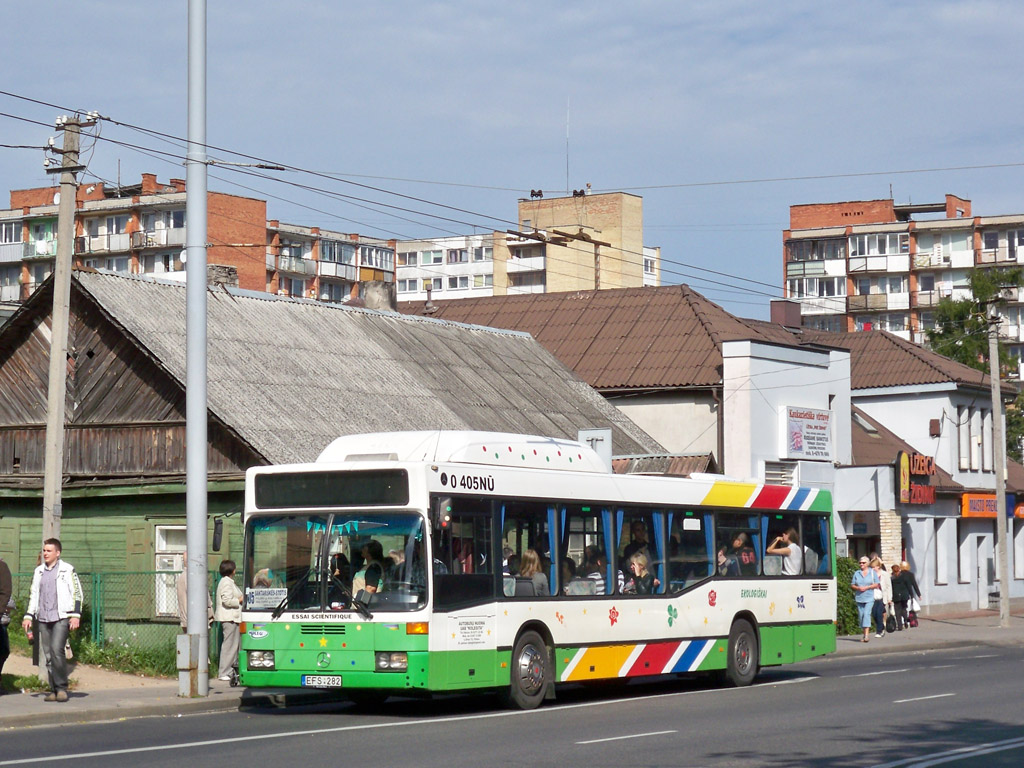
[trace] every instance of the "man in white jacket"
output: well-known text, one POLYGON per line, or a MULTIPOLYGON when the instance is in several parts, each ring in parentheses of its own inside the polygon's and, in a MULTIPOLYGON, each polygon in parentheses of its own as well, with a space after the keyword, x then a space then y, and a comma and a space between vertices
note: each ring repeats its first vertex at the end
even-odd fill
POLYGON ((83 597, 82 587, 73 566, 61 558, 61 542, 55 538, 45 539, 42 550, 42 564, 35 569, 31 586, 29 604, 23 620, 23 628, 30 637, 33 619, 38 622, 40 647, 45 656, 51 692, 43 699, 48 702, 66 702, 68 698, 68 672, 65 648, 69 633, 79 628, 83 597))

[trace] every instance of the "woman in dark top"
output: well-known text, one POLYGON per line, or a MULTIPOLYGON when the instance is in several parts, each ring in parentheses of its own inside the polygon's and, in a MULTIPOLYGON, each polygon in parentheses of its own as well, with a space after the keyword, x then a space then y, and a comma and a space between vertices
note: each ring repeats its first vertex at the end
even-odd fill
MULTIPOLYGON (((909 565, 907 561, 903 561, 900 565, 900 575, 902 583, 906 585, 908 593, 908 603, 914 598, 920 599, 921 593, 919 586, 914 575, 909 569, 909 565)), ((909 627, 909 622, 905 625, 909 627)))
POLYGON ((655 585, 655 580, 653 575, 648 570, 649 561, 647 555, 641 551, 637 551, 630 558, 629 563, 629 567, 632 574, 632 579, 627 586, 625 591, 643 595, 648 595, 653 593, 655 585))

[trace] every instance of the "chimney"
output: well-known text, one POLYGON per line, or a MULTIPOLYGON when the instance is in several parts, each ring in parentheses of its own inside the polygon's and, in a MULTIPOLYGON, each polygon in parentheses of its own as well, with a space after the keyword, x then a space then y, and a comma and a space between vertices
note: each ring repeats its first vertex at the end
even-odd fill
POLYGON ((153 194, 158 191, 157 178, 156 174, 148 173, 143 173, 141 187, 142 194, 153 194))
POLYGON ((365 308, 387 311, 397 311, 397 302, 395 284, 382 281, 364 281, 362 285, 362 296, 365 308))
POLYGON ((185 180, 170 178, 170 183, 174 188, 178 192, 186 192, 186 184, 185 180))
POLYGON ((772 300, 770 303, 770 322, 774 324, 778 324, 788 328, 797 328, 801 327, 801 315, 800 306, 798 302, 787 300, 772 300))
POLYGON ((239 284, 236 267, 228 265, 207 264, 207 283, 211 286, 220 286, 237 288, 239 284))

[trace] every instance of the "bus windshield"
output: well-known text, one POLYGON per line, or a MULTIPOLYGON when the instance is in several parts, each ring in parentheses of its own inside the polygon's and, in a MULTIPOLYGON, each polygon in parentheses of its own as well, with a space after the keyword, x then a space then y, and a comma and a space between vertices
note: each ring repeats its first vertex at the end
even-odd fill
POLYGON ((406 512, 389 514, 375 511, 371 513, 271 515, 250 518, 246 527, 245 610, 271 613, 281 610, 311 612, 332 612, 352 609, 354 597, 373 611, 406 611, 421 608, 426 604, 427 582, 424 566, 424 519, 417 514, 406 512))

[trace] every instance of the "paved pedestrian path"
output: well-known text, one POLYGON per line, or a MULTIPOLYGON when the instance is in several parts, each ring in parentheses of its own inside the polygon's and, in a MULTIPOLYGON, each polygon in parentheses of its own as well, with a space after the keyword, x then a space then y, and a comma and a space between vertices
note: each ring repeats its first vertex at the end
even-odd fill
MULTIPOLYGON (((43 701, 43 693, 8 693, 0 697, 0 731, 35 726, 105 721, 148 716, 166 716, 250 707, 280 707, 338 699, 338 693, 298 690, 250 691, 215 679, 210 681, 208 697, 194 699, 178 697, 178 680, 138 677, 77 664, 71 675, 74 687, 67 703, 48 703, 43 701)), ((840 637, 837 644, 837 655, 861 655, 934 650, 941 648, 981 646, 1024 646, 1024 615, 1012 616, 1009 628, 1000 627, 999 615, 993 611, 922 618, 919 627, 889 634, 882 638, 871 636, 869 643, 861 643, 859 637, 840 637)), ((35 670, 28 658, 13 655, 4 667, 4 677, 31 675, 35 670)))

